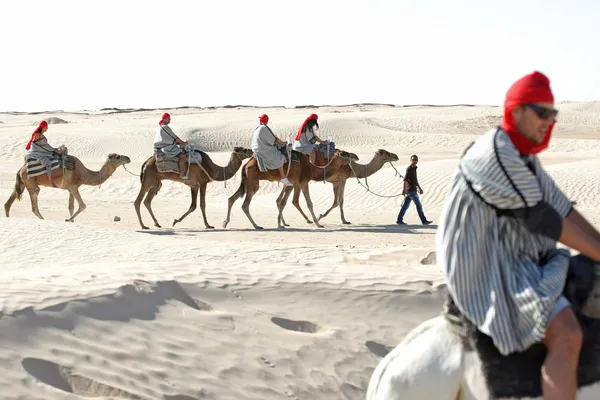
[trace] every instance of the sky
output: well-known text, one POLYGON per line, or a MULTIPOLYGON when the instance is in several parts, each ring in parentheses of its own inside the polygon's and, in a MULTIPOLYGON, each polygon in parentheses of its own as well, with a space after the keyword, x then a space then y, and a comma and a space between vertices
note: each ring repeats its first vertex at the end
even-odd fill
POLYGON ((0 51, 0 111, 93 110, 109 107, 128 108, 149 108, 228 105, 285 106, 365 103, 418 104, 501 104, 507 89, 515 80, 536 69, 548 75, 557 101, 600 100, 600 0, 510 0, 496 1, 474 0, 181 0, 160 1, 148 0, 51 0, 0 1, 0 51))

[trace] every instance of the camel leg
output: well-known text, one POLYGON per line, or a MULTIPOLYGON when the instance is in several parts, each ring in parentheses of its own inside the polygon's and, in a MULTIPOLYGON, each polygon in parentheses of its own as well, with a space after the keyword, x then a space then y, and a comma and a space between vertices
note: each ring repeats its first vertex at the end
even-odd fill
POLYGON ((10 210, 12 205, 16 199, 17 198, 17 194, 14 190, 13 192, 7 201, 4 206, 5 210, 5 216, 8 217, 9 217, 10 210))
POLYGON ((242 209, 251 223, 255 229, 263 229, 263 227, 257 225, 253 219, 250 213, 249 208, 251 200, 255 192, 254 190, 249 189, 246 194, 246 197, 242 205, 242 209))
MULTIPOLYGON (((142 229, 149 229, 149 227, 145 226, 143 223, 140 210, 141 203, 149 189, 144 187, 144 185, 143 184, 138 195, 134 202, 134 206, 140 225, 142 229)), ((154 188, 150 188, 150 190, 154 190, 154 188)))
POLYGON ((309 219, 301 208, 299 199, 300 199, 301 190, 300 186, 294 186, 294 195, 292 201, 292 203, 305 219, 308 224, 312 224, 313 222, 309 219))
POLYGON ((30 198, 32 208, 32 212, 40 219, 44 219, 39 210, 38 203, 38 195, 40 191, 40 187, 37 184, 32 187, 25 187, 28 191, 30 198))
POLYGON ((82 199, 78 189, 78 187, 71 187, 73 188, 69 188, 69 191, 78 203, 78 208, 74 215, 73 214, 70 218, 65 220, 67 222, 74 222, 75 217, 85 210, 86 206, 82 199))
POLYGON ((179 219, 175 219, 172 226, 174 227, 176 224, 180 222, 196 209, 197 205, 198 187, 194 186, 195 187, 191 187, 191 204, 189 208, 179 219))
POLYGON ((69 216, 72 217, 74 212, 74 196, 69 192, 68 208, 69 212, 69 216))
POLYGON ((151 207, 151 203, 153 199, 157 193, 157 189, 156 188, 152 188, 148 193, 144 201, 144 203, 154 222, 155 227, 161 228, 161 226, 158 222, 153 212, 151 207))
POLYGON ((294 187, 284 186, 280 195, 277 200, 278 214, 278 228, 284 228, 290 225, 288 225, 284 223, 283 214, 283 209, 284 209, 290 194, 294 187))
POLYGON ((207 185, 208 184, 204 183, 200 185, 200 206, 205 226, 205 228, 210 229, 214 229, 214 227, 209 224, 207 220, 206 213, 206 193, 207 185))
POLYGON ((244 196, 245 188, 245 174, 242 174, 242 181, 237 191, 231 195, 228 199, 228 206, 226 218, 223 223, 223 228, 225 229, 230 221, 231 210, 235 202, 240 198, 244 196))
POLYGON ((324 213, 319 216, 319 221, 327 216, 333 209, 339 205, 339 192, 338 187, 339 189, 339 183, 335 182, 337 183, 333 183, 333 187, 334 199, 332 206, 324 213))
POLYGON ((9 217, 10 210, 12 205, 16 199, 21 200, 22 194, 26 187, 25 183, 22 178, 20 174, 22 170, 19 170, 16 175, 16 179, 14 187, 10 197, 5 204, 5 211, 6 217, 9 217))
POLYGON ((312 200, 311 200, 308 187, 308 182, 303 182, 299 185, 301 185, 302 192, 304 195, 307 206, 312 216, 316 226, 322 228, 323 226, 318 221, 316 217, 314 212, 312 200))
POLYGON ((345 182, 342 182, 339 187, 338 190, 338 200, 340 211, 341 219, 343 224, 351 224, 350 222, 345 219, 344 210, 343 208, 344 200, 345 182))

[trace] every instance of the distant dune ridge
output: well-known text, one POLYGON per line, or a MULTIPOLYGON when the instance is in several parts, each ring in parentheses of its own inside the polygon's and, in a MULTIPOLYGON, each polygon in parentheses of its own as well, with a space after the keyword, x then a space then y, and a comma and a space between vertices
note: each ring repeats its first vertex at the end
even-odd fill
MULTIPOLYGON (((185 107, 150 110, 107 108, 97 111, 0 112, 0 192, 6 202, 15 184, 15 173, 23 165, 24 147, 34 126, 44 119, 51 123, 46 135, 53 146, 64 145, 90 169, 98 171, 110 153, 126 154, 133 161, 98 187, 82 186, 80 192, 88 208, 72 223, 63 222, 68 216, 68 192, 42 188, 38 200, 44 221, 33 216, 28 193, 12 205, 11 216, 0 221, 0 247, 3 257, 0 297, 0 392, 16 399, 113 398, 178 400, 205 399, 363 399, 370 376, 378 361, 416 325, 441 311, 445 285, 435 256, 436 225, 461 153, 472 141, 501 121, 502 107, 485 105, 399 106, 366 103, 342 106, 259 107, 236 105, 217 107, 185 107), (240 170, 229 182, 209 182, 206 195, 207 220, 217 229, 205 230, 199 207, 173 229, 172 222, 190 208, 190 187, 166 180, 151 205, 162 228, 155 228, 145 206, 141 216, 152 229, 142 232, 132 204, 140 188, 140 167, 151 155, 158 121, 165 110, 172 114, 171 128, 181 137, 207 153, 217 165, 226 165, 235 146, 249 147, 260 113, 269 114, 272 131, 282 139, 293 138, 300 124, 312 112, 318 113, 321 138, 332 137, 337 147, 359 155, 357 168, 370 162, 379 148, 398 154, 397 170, 404 175, 411 154, 419 154, 419 180, 425 191, 421 198, 431 226, 421 226, 413 205, 408 211, 405 228, 394 224, 403 197, 386 198, 402 191, 402 179, 388 163, 366 180, 347 179, 343 212, 352 225, 342 225, 338 207, 322 220, 323 230, 307 223, 289 200, 283 215, 291 227, 278 231, 276 200, 283 186, 262 181, 250 207, 254 220, 266 230, 256 232, 241 209, 242 201, 235 202, 227 229, 219 229, 226 214, 228 198, 240 187, 240 170)), ((563 102, 549 151, 540 156, 551 176, 593 224, 600 224, 600 102, 563 102)), ((308 188, 318 216, 333 203, 332 184, 313 181, 308 188)), ((302 195, 299 206, 308 211, 302 195)))

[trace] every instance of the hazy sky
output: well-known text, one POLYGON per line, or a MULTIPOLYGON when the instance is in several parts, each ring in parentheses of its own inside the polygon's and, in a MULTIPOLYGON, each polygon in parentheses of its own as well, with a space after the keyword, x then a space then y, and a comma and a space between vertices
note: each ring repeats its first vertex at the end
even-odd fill
POLYGON ((0 110, 11 111, 99 109, 105 107, 159 107, 240 104, 264 105, 343 104, 362 102, 450 104, 455 103, 500 104, 509 85, 524 74, 536 69, 548 74, 557 100, 600 100, 600 0, 506 0, 502 1, 468 0, 198 0, 183 1, 93 0, 4 0, 0 2, 0 32, 2 55, 0 74, 0 110))

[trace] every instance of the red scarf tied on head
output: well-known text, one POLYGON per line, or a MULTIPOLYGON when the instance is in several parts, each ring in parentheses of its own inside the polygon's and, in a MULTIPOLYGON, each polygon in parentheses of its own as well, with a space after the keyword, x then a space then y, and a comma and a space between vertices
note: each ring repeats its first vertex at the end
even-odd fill
POLYGON ((159 125, 162 125, 164 121, 166 118, 170 118, 170 114, 168 113, 164 113, 161 118, 160 123, 159 121, 159 125))
POLYGON ((309 121, 315 119, 313 120, 318 120, 318 116, 315 114, 311 114, 304 122, 300 127, 297 134, 295 138, 295 140, 300 140, 301 135, 303 130, 309 121))
POLYGON ((269 118, 266 114, 264 114, 259 117, 259 121, 261 124, 265 124, 266 126, 267 122, 268 124, 269 118))
POLYGON ((522 154, 536 154, 548 148, 551 137, 551 132, 554 126, 555 122, 550 125, 542 143, 538 144, 532 142, 518 131, 510 111, 524 104, 544 102, 554 103, 554 98, 550 86, 550 81, 545 75, 537 71, 534 71, 515 82, 509 89, 506 95, 504 106, 504 116, 501 123, 501 128, 506 132, 517 149, 522 154))
POLYGON ((31 145, 36 135, 36 134, 40 133, 43 128, 48 127, 48 123, 45 121, 41 121, 39 125, 32 134, 30 139, 25 148, 28 150, 31 148, 31 145))

